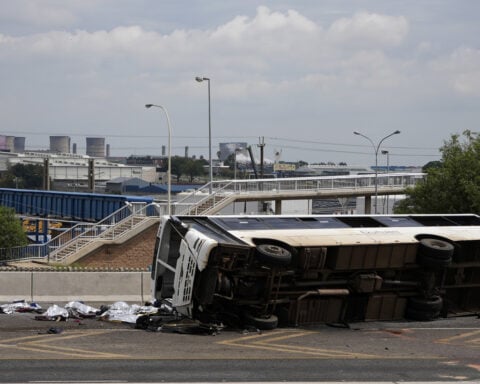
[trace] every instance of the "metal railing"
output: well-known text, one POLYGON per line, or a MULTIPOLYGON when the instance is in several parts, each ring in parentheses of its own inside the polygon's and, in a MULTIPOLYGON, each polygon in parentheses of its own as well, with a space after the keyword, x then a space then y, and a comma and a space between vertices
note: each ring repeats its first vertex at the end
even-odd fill
POLYGON ((167 213, 166 205, 154 203, 149 204, 145 203, 128 203, 102 220, 96 223, 84 223, 78 224, 46 243, 42 244, 34 244, 23 247, 16 247, 5 249, 0 249, 0 261, 14 261, 45 260, 49 262, 57 262, 66 255, 59 257, 60 251, 71 248, 72 254, 93 241, 102 240, 114 240, 141 223, 137 218, 158 218, 162 215, 167 213), (122 231, 114 230, 120 226, 124 226, 122 231))
POLYGON ((422 173, 396 173, 392 174, 379 174, 337 176, 289 178, 241 180, 215 181, 211 184, 213 193, 209 195, 210 183, 191 193, 175 203, 171 211, 178 215, 201 214, 207 210, 200 211, 201 207, 207 205, 209 211, 216 206, 224 202, 226 198, 233 200, 240 195, 256 193, 266 200, 270 197, 274 199, 276 195, 287 193, 293 195, 297 194, 301 198, 302 193, 309 192, 331 191, 356 192, 374 191, 377 184, 379 194, 387 188, 397 190, 400 195, 407 187, 412 187, 425 178, 426 174, 422 173))

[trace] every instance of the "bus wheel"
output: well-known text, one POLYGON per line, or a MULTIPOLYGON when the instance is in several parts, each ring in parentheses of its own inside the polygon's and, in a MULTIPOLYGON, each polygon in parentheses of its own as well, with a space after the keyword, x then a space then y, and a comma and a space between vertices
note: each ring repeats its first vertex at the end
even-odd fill
POLYGON ((256 254, 257 260, 268 264, 279 265, 288 265, 291 261, 292 257, 292 253, 287 249, 279 245, 272 243, 262 243, 257 245, 256 250, 257 250, 256 254))
POLYGON ((451 257, 447 258, 438 257, 423 255, 425 254, 419 254, 417 257, 417 263, 423 267, 437 269, 446 267, 451 263, 452 259, 451 257))
POLYGON ((432 296, 431 298, 413 297, 409 299, 408 306, 405 313, 405 317, 408 319, 420 321, 430 321, 435 319, 439 317, 441 310, 443 306, 443 299, 439 296, 432 296))
POLYGON ((439 296, 435 295, 429 298, 417 297, 410 297, 408 304, 409 308, 416 309, 421 311, 425 311, 438 312, 442 310, 443 304, 443 299, 439 296))
POLYGON ((278 320, 277 316, 273 315, 266 316, 262 317, 258 317, 254 316, 249 313, 244 314, 245 323, 251 325, 261 330, 272 330, 278 327, 278 320))
POLYGON ((448 259, 452 257, 454 252, 454 248, 453 244, 443 240, 431 238, 425 238, 420 240, 419 249, 419 253, 423 254, 423 255, 440 259, 448 259))
POLYGON ((418 264, 428 268, 442 268, 447 266, 451 263, 454 250, 454 246, 450 243, 443 240, 431 238, 425 238, 420 240, 420 241, 417 259, 418 264))

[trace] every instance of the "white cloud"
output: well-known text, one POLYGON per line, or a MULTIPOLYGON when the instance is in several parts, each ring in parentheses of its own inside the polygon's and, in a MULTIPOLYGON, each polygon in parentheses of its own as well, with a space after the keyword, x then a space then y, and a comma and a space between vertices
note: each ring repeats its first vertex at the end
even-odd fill
POLYGON ((401 16, 396 16, 382 15, 374 13, 361 12, 356 14, 350 18, 342 18, 334 22, 328 30, 329 39, 335 43, 361 47, 398 46, 404 41, 408 33, 409 27, 408 23, 405 17, 401 16))
POLYGON ((432 62, 432 66, 433 70, 446 79, 454 91, 465 95, 480 96, 480 50, 467 47, 462 47, 457 49, 447 57, 443 57, 432 62))
MULTIPOLYGON (((335 141, 344 134, 351 136, 351 126, 374 128, 377 123, 381 136, 384 130, 419 112, 424 120, 436 128, 450 123, 445 119, 434 123, 432 113, 425 113, 425 103, 432 108, 478 96, 480 88, 480 57, 479 50, 451 42, 447 51, 442 41, 426 27, 423 35, 418 39, 418 22, 409 9, 386 12, 384 7, 371 12, 360 12, 352 6, 347 11, 331 12, 327 18, 319 17, 324 11, 322 6, 303 5, 296 10, 278 7, 274 1, 270 8, 263 6, 253 9, 227 7, 222 3, 216 9, 230 14, 215 15, 217 22, 206 18, 208 12, 202 10, 205 19, 194 24, 188 22, 184 7, 172 2, 169 7, 175 8, 175 16, 182 15, 184 22, 175 24, 175 18, 165 16, 164 7, 153 1, 149 6, 156 9, 155 17, 126 0, 119 3, 136 13, 116 19, 121 9, 107 20, 108 11, 117 1, 100 4, 94 1, 58 1, 44 1, 46 11, 52 7, 57 13, 44 20, 51 28, 14 29, 2 28, 0 36, 0 61, 2 65, 0 95, 0 114, 6 127, 26 126, 67 127, 74 122, 79 132, 84 124, 132 132, 130 121, 140 125, 131 110, 141 113, 144 102, 168 102, 176 132, 195 131, 205 102, 205 84, 199 85, 193 80, 196 75, 211 76, 216 130, 223 135, 252 134, 269 135, 268 128, 274 127, 276 135, 289 135, 294 127, 295 135, 335 141), (17 104, 19 99, 39 111, 35 119, 25 115, 17 104), (319 133, 311 128, 319 126, 319 120, 322 127, 332 127, 319 133), (85 15, 96 16, 95 21, 88 24, 85 15)), ((27 6, 35 7, 36 2, 24 1, 16 18, 33 18, 27 6)), ((10 11, 0 8, 0 21, 5 20, 15 7, 9 5, 10 11)), ((331 2, 330 7, 337 8, 340 2, 331 2)), ((150 113, 153 127, 157 118, 150 113)))
MULTIPOLYGON (((13 1, 6 1, 2 2, 2 10, 0 13, 0 20, 3 23, 11 22, 28 24, 52 28, 63 28, 71 25, 78 21, 74 11, 76 7, 74 5, 78 1, 42 1, 17 0, 13 1)), ((83 3, 89 3, 88 0, 83 3)))

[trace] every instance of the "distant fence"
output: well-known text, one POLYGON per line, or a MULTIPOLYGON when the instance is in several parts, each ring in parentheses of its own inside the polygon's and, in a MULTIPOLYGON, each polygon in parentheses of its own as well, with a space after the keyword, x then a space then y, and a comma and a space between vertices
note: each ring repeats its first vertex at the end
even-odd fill
POLYGON ((128 202, 135 202, 152 203, 154 198, 148 197, 143 197, 89 193, 69 192, 40 190, 14 189, 0 188, 0 205, 14 208, 17 214, 43 217, 47 216, 68 219, 83 221, 99 221, 122 207, 128 202))

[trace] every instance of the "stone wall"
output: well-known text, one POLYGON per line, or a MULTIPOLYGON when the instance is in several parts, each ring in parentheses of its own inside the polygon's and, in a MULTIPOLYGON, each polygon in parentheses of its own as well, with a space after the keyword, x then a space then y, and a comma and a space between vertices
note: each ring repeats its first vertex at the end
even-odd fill
POLYGON ((158 223, 125 243, 118 245, 104 245, 99 249, 76 262, 75 264, 83 267, 108 268, 139 268, 146 269, 151 265, 155 243, 155 239, 158 227, 158 223))

